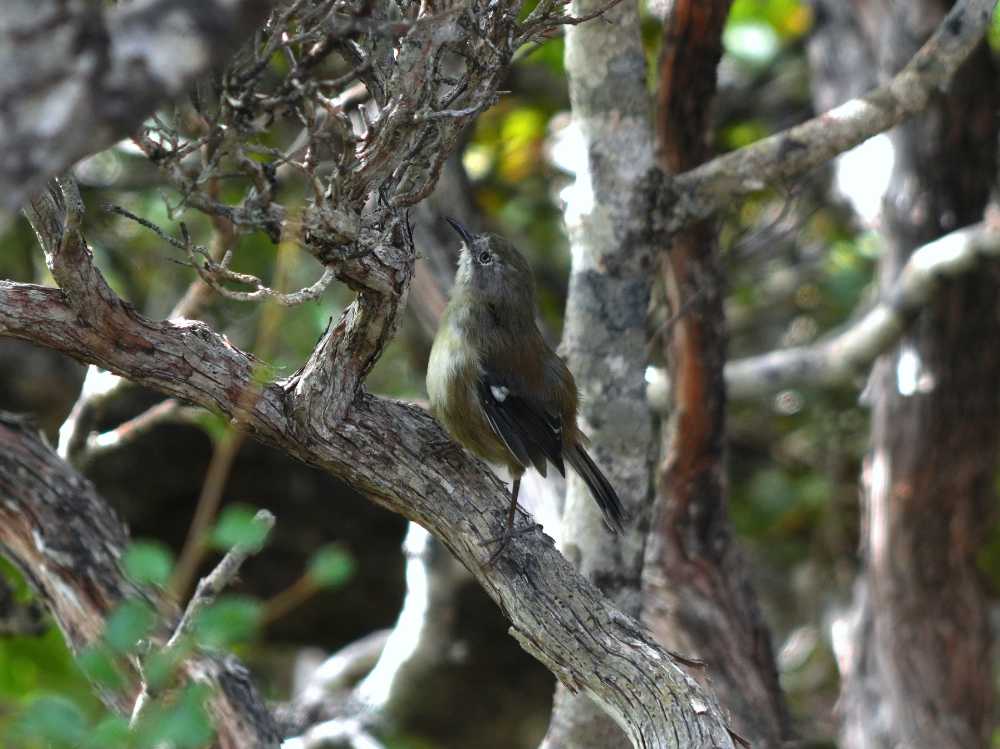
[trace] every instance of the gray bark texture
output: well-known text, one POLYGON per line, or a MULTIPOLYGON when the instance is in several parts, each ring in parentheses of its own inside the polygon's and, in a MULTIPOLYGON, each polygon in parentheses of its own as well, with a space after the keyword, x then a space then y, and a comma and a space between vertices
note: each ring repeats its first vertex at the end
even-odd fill
MULTIPOLYGON (((1000 336, 996 297, 1000 274, 995 260, 984 259, 976 272, 937 282, 937 295, 890 353, 881 356, 872 375, 873 443, 863 471, 863 574, 856 587, 850 634, 838 655, 843 678, 841 701, 843 746, 849 749, 888 747, 963 749, 989 746, 993 724, 988 601, 977 572, 976 558, 996 500, 993 487, 998 445, 1000 357, 995 346, 982 346, 1000 336)), ((951 231, 981 221, 991 188, 996 187, 998 80, 988 52, 980 47, 961 68, 948 92, 934 95, 928 110, 892 133, 896 164, 883 209, 883 233, 888 246, 878 269, 884 297, 892 301, 916 248, 951 231)), ((874 69, 884 77, 893 75, 948 11, 947 3, 924 0, 903 4, 856 2, 852 19, 837 2, 820 2, 822 43, 862 50, 854 56, 827 55, 821 76, 828 91, 864 86, 874 69)))
POLYGON ((264 19, 272 4, 272 0, 145 0, 113 6, 86 0, 6 0, 0 6, 0 216, 21 206, 26 198, 79 159, 103 149, 128 136, 160 105, 184 93, 199 78, 224 61, 264 19))
MULTIPOLYGON (((240 143, 228 135, 247 117, 226 98, 204 123, 201 137, 186 141, 160 123, 137 139, 194 207, 246 230, 263 229, 275 239, 294 238, 358 293, 355 301, 328 330, 301 371, 285 381, 262 382, 262 366, 198 321, 150 321, 117 297, 104 280, 79 229, 83 207, 70 180, 60 180, 33 200, 29 213, 59 289, 4 282, 0 288, 0 333, 34 340, 188 402, 225 413, 250 434, 345 479, 379 503, 428 528, 469 569, 512 621, 514 637, 573 690, 588 692, 610 711, 636 746, 727 745, 725 728, 700 687, 684 677, 665 650, 578 574, 541 534, 516 537, 497 564, 490 567, 483 541, 500 535, 507 501, 506 489, 465 453, 432 450, 445 440, 441 430, 420 408, 368 395, 362 381, 397 328, 412 276, 415 253, 403 209, 428 193, 461 129, 491 100, 517 46, 560 24, 558 8, 546 2, 519 24, 504 9, 452 8, 441 18, 421 14, 402 23, 397 53, 385 48, 390 19, 365 41, 372 45, 358 68, 376 108, 362 135, 338 131, 348 142, 334 177, 319 173, 307 156, 299 167, 317 182, 329 180, 301 214, 291 215, 276 199, 273 176, 242 152, 240 143), (210 190, 214 175, 226 152, 249 173, 253 186, 238 205, 221 205, 210 190), (180 160, 197 147, 213 155, 192 170, 180 160)), ((229 86, 255 86, 253 74, 283 41, 272 32, 259 51, 244 52, 224 79, 229 86)), ((270 98, 255 94, 252 100, 275 108, 302 107, 309 137, 329 125, 329 115, 308 107, 298 86, 270 98)), ((226 278, 223 267, 206 263, 207 280, 226 278)))
MULTIPOLYGON (((26 211, 45 253, 56 287, 0 281, 0 334, 41 344, 178 399, 225 415, 250 435, 348 482, 376 503, 426 527, 468 569, 511 621, 511 635, 555 674, 564 688, 561 704, 582 692, 607 711, 635 747, 731 747, 733 743, 714 697, 679 668, 678 661, 639 622, 638 588, 651 488, 653 425, 643 397, 644 321, 654 245, 693 217, 704 217, 768 179, 788 178, 921 108, 983 33, 993 3, 986 0, 961 1, 901 77, 819 125, 814 122, 668 180, 654 163, 635 8, 618 6, 613 17, 576 26, 568 44, 575 107, 588 144, 588 169, 577 214, 567 217, 575 251, 565 349, 583 392, 585 425, 594 439, 594 454, 625 500, 634 528, 618 545, 600 531, 594 514, 574 494, 567 512, 565 558, 540 531, 516 536, 492 567, 484 541, 501 535, 509 497, 505 487, 464 451, 439 449, 447 437, 433 419, 414 405, 369 395, 363 381, 397 329, 408 297, 416 254, 405 211, 429 193, 463 129, 494 100, 516 49, 566 23, 561 2, 544 0, 519 22, 517 3, 375 4, 356 17, 327 2, 281 4, 211 87, 195 88, 183 124, 158 117, 134 133, 134 140, 187 203, 238 235, 262 230, 276 242, 294 241, 357 296, 330 326, 301 370, 283 381, 206 324, 185 319, 151 320, 115 294, 96 266, 81 227, 84 207, 71 179, 59 178, 34 195, 26 211), (294 122, 302 136, 268 162, 242 138, 277 120, 294 122), (239 199, 219 200, 219 180, 237 172, 249 186, 239 199), (279 202, 290 174, 308 197, 300 209, 279 202), (260 73, 280 50, 290 59, 285 79, 265 79, 260 73), (344 76, 312 82, 309 71, 327 62, 344 76), (590 35, 615 41, 598 46, 590 35), (356 101, 355 80, 366 93, 356 101), (664 222, 649 228, 649 214, 664 222)), ((260 291, 260 282, 198 253, 183 228, 179 242, 210 287, 239 283, 260 291)), ((35 186, 86 150, 81 146, 63 160, 18 162, 18 179, 35 186)), ((108 145, 111 131, 98 129, 92 150, 108 145)), ((171 6, 164 2, 125 6, 136 10, 171 6)), ((144 50, 159 61, 172 47, 144 50)), ((565 735, 556 716, 552 741, 565 735)), ((15 158, 5 142, 0 159, 15 158)), ((188 85, 178 76, 171 93, 188 85)))
MULTIPOLYGON (((647 215, 636 207, 648 198, 649 184, 644 175, 654 168, 651 114, 637 4, 624 1, 606 13, 601 21, 567 29, 565 60, 574 124, 581 131, 586 149, 586 166, 577 171, 573 194, 564 211, 571 246, 572 268, 561 349, 581 391, 583 430, 591 436, 592 453, 617 491, 631 520, 624 533, 614 538, 605 529, 583 482, 571 477, 562 519, 562 550, 569 560, 629 615, 638 617, 646 517, 651 499, 655 444, 653 417, 645 399, 646 317, 652 278, 653 257, 647 215)), ((620 746, 625 740, 601 708, 583 694, 572 694, 566 685, 558 686, 544 747, 551 749, 620 746)), ((571 8, 575 16, 591 13, 606 4, 601 0, 576 0, 571 8)), ((709 737, 690 737, 699 744, 709 737)))

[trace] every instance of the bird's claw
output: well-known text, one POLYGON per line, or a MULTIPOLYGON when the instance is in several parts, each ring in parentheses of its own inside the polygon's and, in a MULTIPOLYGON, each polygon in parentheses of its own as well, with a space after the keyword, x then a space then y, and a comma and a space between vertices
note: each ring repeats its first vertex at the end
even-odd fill
POLYGON ((502 535, 482 541, 482 546, 488 547, 494 544, 499 544, 498 548, 492 553, 487 563, 487 567, 492 567, 501 554, 505 549, 512 538, 530 533, 537 529, 541 529, 542 525, 535 523, 529 525, 518 529, 508 528, 502 535))

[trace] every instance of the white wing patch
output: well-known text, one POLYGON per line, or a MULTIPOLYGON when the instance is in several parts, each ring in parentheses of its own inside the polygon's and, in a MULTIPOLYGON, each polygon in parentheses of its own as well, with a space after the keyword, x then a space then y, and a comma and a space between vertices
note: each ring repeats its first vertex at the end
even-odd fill
POLYGON ((509 394, 509 390, 506 386, 490 385, 490 391, 493 397, 497 402, 502 403, 506 400, 509 394))

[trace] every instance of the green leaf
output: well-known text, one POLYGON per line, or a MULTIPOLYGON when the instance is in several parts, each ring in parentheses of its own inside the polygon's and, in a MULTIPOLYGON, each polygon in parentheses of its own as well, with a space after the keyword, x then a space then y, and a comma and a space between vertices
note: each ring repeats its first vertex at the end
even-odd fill
POLYGON ((269 531, 268 526, 255 519, 256 510, 246 505, 235 504, 226 507, 222 512, 211 537, 212 543, 216 548, 227 550, 238 545, 252 549, 260 549, 269 531))
POLYGON ((199 749, 210 742, 215 734, 204 704, 210 692, 204 685, 189 685, 178 700, 168 706, 157 705, 143 724, 140 730, 139 747, 152 749, 166 743, 178 749, 199 749))
POLYGON ((218 649, 226 648, 237 642, 248 640, 255 634, 261 618, 261 603, 253 598, 242 596, 226 596, 204 609, 196 616, 194 629, 197 641, 201 644, 218 649))
POLYGON ((150 584, 158 586, 164 586, 169 578, 173 565, 172 555, 166 546, 157 542, 141 541, 130 544, 123 557, 123 564, 126 572, 132 580, 141 585, 150 584))
POLYGON ((109 715, 99 722, 88 734, 81 745, 81 749, 107 749, 111 747, 122 749, 132 745, 128 723, 123 717, 109 715))
POLYGON ((152 627, 156 618, 155 613, 146 602, 135 599, 129 599, 120 604, 107 621, 104 634, 104 640, 114 650, 121 653, 131 651, 142 637, 146 635, 152 627))
POLYGON ((125 678, 115 662, 114 657, 105 647, 95 646, 84 650, 77 656, 76 660, 79 667, 89 680, 95 682, 108 689, 115 691, 125 686, 125 678))
POLYGON ((62 697, 52 695, 41 697, 33 702, 20 717, 14 729, 14 734, 26 740, 31 739, 47 742, 60 747, 68 747, 76 745, 84 738, 87 730, 85 717, 81 709, 73 702, 62 697))
POLYGON ((170 650, 157 650, 149 653, 144 662, 144 673, 148 687, 153 691, 163 690, 172 679, 179 665, 190 655, 192 648, 191 638, 184 636, 170 650))
POLYGON ((311 557, 308 568, 308 574, 318 585, 328 588, 338 588, 353 577, 355 570, 355 562, 352 556, 341 546, 333 544, 320 547, 311 557))

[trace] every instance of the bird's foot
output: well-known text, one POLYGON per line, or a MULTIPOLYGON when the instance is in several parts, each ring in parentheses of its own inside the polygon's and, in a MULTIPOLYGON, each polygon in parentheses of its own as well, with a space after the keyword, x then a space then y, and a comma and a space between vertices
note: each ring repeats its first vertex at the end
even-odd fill
POLYGON ((517 529, 509 526, 500 536, 493 538, 484 540, 481 545, 487 548, 495 544, 499 544, 497 548, 492 553, 487 563, 487 567, 492 567, 501 554, 505 549, 512 538, 528 534, 537 529, 541 529, 541 525, 536 523, 532 523, 528 525, 517 529))

